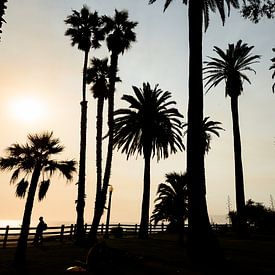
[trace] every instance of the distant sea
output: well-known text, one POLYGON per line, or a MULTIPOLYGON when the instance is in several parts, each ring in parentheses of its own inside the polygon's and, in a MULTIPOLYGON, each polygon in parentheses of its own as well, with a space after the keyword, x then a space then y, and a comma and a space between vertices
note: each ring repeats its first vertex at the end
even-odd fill
MULTIPOLYGON (((209 218, 211 223, 220 224, 224 224, 229 223, 227 216, 228 215, 209 215, 209 218)), ((16 220, 0 219, 0 227, 7 227, 5 226, 9 225, 9 227, 21 227, 22 221, 23 220, 16 220)), ((55 226, 61 226, 62 224, 67 225, 75 224, 75 221, 55 221, 45 220, 48 226, 52 227, 55 226)), ((37 220, 35 220, 31 222, 31 227, 36 227, 39 221, 37 220)), ((121 224, 136 224, 133 222, 123 222, 122 220, 121 224)), ((118 222, 116 221, 112 222, 111 220, 111 223, 117 224, 118 222)))

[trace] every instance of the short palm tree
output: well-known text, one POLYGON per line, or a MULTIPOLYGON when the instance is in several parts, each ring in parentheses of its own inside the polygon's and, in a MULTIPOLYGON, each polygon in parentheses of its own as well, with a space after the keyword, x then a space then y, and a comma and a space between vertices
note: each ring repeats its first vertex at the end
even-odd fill
POLYGON ((154 200, 155 204, 154 209, 151 216, 150 221, 156 224, 161 221, 165 221, 169 222, 169 228, 178 232, 184 228, 184 223, 187 218, 187 213, 188 209, 187 202, 187 179, 186 174, 179 173, 173 172, 165 175, 166 179, 164 183, 160 183, 158 187, 157 194, 157 198, 154 200))
POLYGON ((136 97, 129 95, 123 95, 122 99, 130 104, 129 109, 120 109, 115 111, 114 130, 114 146, 123 153, 127 153, 127 158, 131 155, 138 154, 143 155, 144 159, 144 180, 143 195, 139 238, 148 238, 148 233, 150 194, 150 167, 151 159, 155 156, 159 159, 168 157, 170 153, 176 153, 179 149, 181 152, 184 148, 182 141, 182 129, 180 119, 182 116, 177 109, 170 106, 175 105, 175 101, 169 101, 171 97, 171 93, 167 91, 162 91, 157 85, 152 89, 149 83, 143 83, 143 88, 132 86, 136 97))
POLYGON ((128 12, 124 10, 120 11, 115 10, 115 14, 113 18, 112 17, 104 16, 102 17, 103 23, 103 30, 106 36, 107 47, 111 54, 110 61, 109 87, 108 96, 108 145, 106 161, 105 170, 101 192, 101 196, 96 201, 95 206, 95 210, 92 225, 89 236, 92 243, 95 240, 98 228, 105 206, 107 196, 107 192, 111 173, 111 168, 113 152, 113 130, 114 108, 114 102, 115 84, 118 79, 117 75, 118 67, 118 59, 119 55, 124 53, 126 50, 130 49, 131 44, 136 41, 136 35, 134 30, 138 23, 129 20, 128 12))
MULTIPOLYGON (((271 60, 273 64, 272 65, 269 69, 272 70, 274 70, 272 75, 272 79, 274 79, 275 77, 275 58, 274 56, 271 60)), ((273 94, 275 91, 275 83, 273 83, 272 88, 273 94)), ((274 51, 272 52, 275 52, 275 48, 271 49, 274 51)))
POLYGON ((0 169, 2 170, 13 171, 11 178, 11 183, 17 183, 16 196, 23 198, 27 195, 21 230, 15 256, 15 263, 18 267, 22 267, 25 262, 28 237, 32 211, 37 188, 39 188, 38 195, 38 199, 41 200, 45 197, 50 184, 50 177, 56 172, 60 172, 67 180, 71 181, 76 170, 76 163, 74 160, 64 161, 59 161, 52 158, 52 156, 61 153, 64 149, 64 147, 60 145, 59 139, 53 138, 53 133, 46 132, 40 134, 28 135, 28 142, 22 145, 15 143, 6 149, 7 155, 8 156, 0 158, 0 169), (22 174, 22 179, 18 179, 22 174))
MULTIPOLYGON (((221 130, 225 130, 219 125, 223 124, 221 122, 209 120, 210 117, 206 117, 203 119, 203 123, 202 130, 203 128, 203 133, 204 147, 203 145, 204 150, 204 154, 209 152, 211 148, 210 144, 212 139, 212 134, 217 135, 215 136, 220 137, 219 131, 221 130)), ((188 127, 188 123, 186 123, 182 126, 184 127, 188 127)), ((186 135, 188 131, 188 130, 189 129, 185 130, 184 135, 186 135)))
POLYGON ((231 99, 231 107, 233 127, 234 147, 235 173, 236 202, 238 215, 241 219, 244 210, 245 204, 244 182, 243 175, 243 171, 241 151, 241 141, 239 123, 238 102, 238 98, 243 90, 243 82, 246 81, 250 84, 250 80, 244 72, 247 71, 252 71, 256 73, 251 67, 252 64, 257 63, 260 57, 259 55, 252 55, 251 52, 254 47, 246 44, 240 40, 235 44, 229 44, 228 49, 224 51, 217 47, 214 47, 214 51, 218 54, 218 58, 214 57, 210 57, 210 61, 206 61, 204 70, 206 83, 205 86, 208 86, 208 90, 216 86, 223 81, 225 82, 225 96, 229 96, 231 99))
POLYGON ((88 59, 90 49, 92 48, 96 49, 100 47, 100 41, 104 39, 103 33, 101 30, 101 21, 97 12, 91 13, 88 7, 84 5, 80 12, 73 10, 73 13, 66 18, 65 23, 70 26, 64 34, 71 37, 71 45, 73 46, 77 45, 79 50, 84 51, 84 60, 82 82, 82 100, 80 104, 81 106, 80 145, 79 170, 78 173, 78 196, 76 201, 77 205, 76 209, 77 211, 77 228, 76 235, 77 241, 81 241, 84 235, 84 219, 85 197, 85 181, 86 159, 87 114, 86 85, 86 79, 88 59))

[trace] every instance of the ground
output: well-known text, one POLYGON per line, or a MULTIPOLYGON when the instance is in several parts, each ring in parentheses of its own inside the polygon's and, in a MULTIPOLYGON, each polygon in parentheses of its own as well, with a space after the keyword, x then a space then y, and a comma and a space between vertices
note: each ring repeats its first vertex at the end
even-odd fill
MULTIPOLYGON (((225 254, 226 262, 223 268, 214 271, 203 272, 200 267, 190 263, 186 254, 185 247, 179 245, 176 235, 163 234, 159 234, 148 240, 139 240, 135 238, 121 238, 119 239, 111 238, 105 241, 109 252, 108 256, 110 260, 105 262, 105 258, 101 265, 99 274, 141 275, 148 274, 152 275, 195 274, 217 274, 221 275, 250 274, 275 274, 275 236, 267 235, 255 235, 246 240, 242 240, 228 234, 219 237, 220 242, 225 254)), ((36 274, 40 275, 49 274, 64 274, 68 267, 85 263, 89 249, 76 246, 70 241, 65 241, 61 242, 53 240, 46 240, 42 247, 29 246, 27 257, 27 274, 32 275, 36 274)), ((12 261, 15 249, 13 248, 0 249, 0 274, 16 274, 12 267, 12 261)))

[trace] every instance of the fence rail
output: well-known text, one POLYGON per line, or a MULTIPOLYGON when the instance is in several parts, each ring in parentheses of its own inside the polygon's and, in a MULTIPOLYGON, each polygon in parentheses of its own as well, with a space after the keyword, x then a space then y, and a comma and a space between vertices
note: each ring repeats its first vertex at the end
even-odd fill
MULTIPOLYGON (((50 239, 50 238, 62 241, 66 238, 67 239, 72 239, 75 233, 76 229, 76 225, 72 224, 70 225, 65 225, 50 227, 48 227, 46 231, 43 232, 43 236, 45 240, 50 239)), ((0 227, 0 247, 5 248, 9 246, 14 246, 18 240, 21 228, 16 226, 16 228, 7 226, 5 227, 0 227)), ((109 234, 122 234, 123 236, 136 235, 139 229, 139 224, 109 224, 109 234)), ((148 230, 149 234, 153 234, 163 232, 167 229, 167 224, 153 225, 150 224, 148 230)), ((30 227, 28 238, 29 243, 33 241, 36 230, 36 227, 30 227)), ((101 224, 98 228, 97 235, 105 235, 106 226, 105 224, 101 224)), ((85 232, 87 235, 92 225, 87 224, 86 223, 84 227, 85 228, 85 232)))

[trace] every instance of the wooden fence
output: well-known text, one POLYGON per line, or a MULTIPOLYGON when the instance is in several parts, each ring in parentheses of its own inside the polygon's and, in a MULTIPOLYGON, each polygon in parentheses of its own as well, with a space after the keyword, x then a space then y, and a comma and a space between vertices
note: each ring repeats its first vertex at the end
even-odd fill
MULTIPOLYGON (((72 224, 70 225, 63 225, 59 226, 49 227, 43 233, 44 240, 50 239, 54 239, 58 240, 62 242, 65 238, 68 239, 72 239, 75 233, 76 225, 72 224)), ((14 246, 17 242, 18 238, 21 228, 19 227, 15 228, 7 226, 5 227, 0 227, 0 247, 5 248, 9 246, 14 246)), ((137 235, 139 229, 139 225, 135 224, 130 225, 128 224, 110 224, 109 227, 109 231, 108 231, 110 235, 115 234, 121 234, 125 236, 137 235)), ((154 225, 150 224, 148 230, 149 234, 154 234, 160 232, 164 232, 168 226, 166 224, 154 225)), ((30 227, 28 241, 30 243, 33 241, 36 229, 36 227, 30 227)), ((106 226, 105 224, 101 224, 98 229, 98 235, 105 235, 106 226)), ((85 224, 85 233, 88 233, 92 225, 85 224)))

